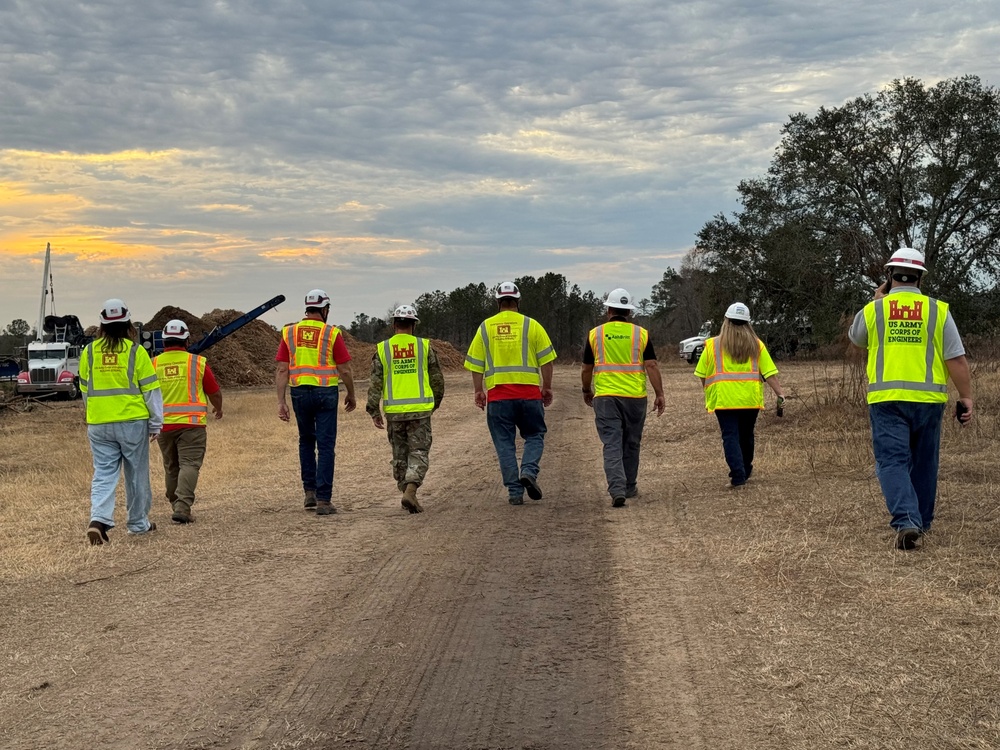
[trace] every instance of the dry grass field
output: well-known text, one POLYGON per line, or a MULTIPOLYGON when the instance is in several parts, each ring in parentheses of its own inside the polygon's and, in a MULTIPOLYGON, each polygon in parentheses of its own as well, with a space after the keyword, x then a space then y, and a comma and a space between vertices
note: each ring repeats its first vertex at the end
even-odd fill
POLYGON ((686 364, 665 362, 668 413, 646 422, 639 498, 623 509, 609 508, 591 413, 580 401, 577 370, 559 367, 541 474, 545 499, 516 509, 507 504, 483 416, 473 406, 468 378, 450 374, 445 405, 435 417, 431 472, 420 496, 427 512, 413 517, 402 511, 389 474, 389 445, 362 412, 341 415, 334 502, 340 513, 321 519, 301 511, 295 428, 277 421, 270 391, 228 392, 225 419, 211 426, 193 525, 171 526, 155 447, 152 464, 156 533, 140 539, 125 535, 122 503, 110 546, 87 547, 90 459, 80 403, 55 403, 24 414, 0 413, 0 748, 35 748, 546 748, 1000 748, 1000 471, 996 458, 1000 388, 996 367, 976 366, 977 419, 963 430, 951 419, 944 429, 938 516, 922 550, 896 552, 874 472, 865 408, 855 404, 859 374, 838 363, 798 363, 784 366, 781 379, 792 395, 782 420, 770 408, 758 421, 755 475, 745 489, 729 490, 716 421, 703 410, 699 385, 686 364))

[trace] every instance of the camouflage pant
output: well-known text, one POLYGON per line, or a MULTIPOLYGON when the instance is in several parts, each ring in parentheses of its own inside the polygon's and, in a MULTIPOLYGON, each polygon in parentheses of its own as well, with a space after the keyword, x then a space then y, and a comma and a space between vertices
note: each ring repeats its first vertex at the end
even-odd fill
POLYGON ((400 491, 404 491, 407 483, 421 484, 429 467, 429 451, 432 441, 430 417, 409 420, 397 421, 387 421, 388 439, 392 448, 392 462, 393 476, 400 491))

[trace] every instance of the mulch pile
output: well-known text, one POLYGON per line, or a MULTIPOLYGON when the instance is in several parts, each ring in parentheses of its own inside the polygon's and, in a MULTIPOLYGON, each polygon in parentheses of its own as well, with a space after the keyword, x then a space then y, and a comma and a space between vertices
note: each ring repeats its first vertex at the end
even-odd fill
MULTIPOLYGON (((257 318, 203 352, 221 386, 257 387, 273 385, 275 366, 274 358, 280 342, 280 330, 257 318)), ((171 319, 180 319, 189 326, 192 341, 199 340, 217 326, 225 325, 244 314, 237 310, 213 310, 200 318, 181 308, 166 305, 142 326, 147 330, 161 329, 171 319)), ((355 378, 362 379, 368 377, 370 361, 375 352, 375 345, 357 340, 342 328, 341 331, 353 361, 355 378)), ((462 369, 464 356, 449 343, 432 339, 432 344, 443 369, 449 370, 462 369)))

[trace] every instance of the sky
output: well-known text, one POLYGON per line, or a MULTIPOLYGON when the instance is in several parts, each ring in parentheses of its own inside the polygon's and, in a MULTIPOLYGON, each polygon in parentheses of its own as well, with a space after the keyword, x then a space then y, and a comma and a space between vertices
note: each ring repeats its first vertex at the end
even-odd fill
POLYGON ((906 76, 931 83, 971 73, 1000 86, 1000 0, 941 3, 929 0, 680 2, 641 0, 172 0, 166 3, 0 0, 0 323, 37 319, 45 245, 51 243, 55 309, 92 325, 105 298, 121 297, 141 322, 169 303, 199 314, 218 307, 248 310, 280 293, 289 299, 264 319, 277 325, 298 318, 305 292, 319 286, 332 297, 331 321, 347 325, 358 312, 377 316, 426 292, 555 271, 598 295, 622 285, 640 299, 693 246, 698 230, 715 215, 737 210, 737 184, 765 173, 789 115, 838 105, 906 76))

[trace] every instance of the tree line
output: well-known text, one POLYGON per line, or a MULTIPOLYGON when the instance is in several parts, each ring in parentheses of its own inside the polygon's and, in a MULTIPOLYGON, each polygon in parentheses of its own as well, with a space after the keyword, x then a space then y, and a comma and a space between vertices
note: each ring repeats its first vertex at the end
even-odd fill
MULTIPOLYGON (((749 304, 758 331, 774 350, 788 354, 841 341, 851 319, 886 277, 883 265, 894 250, 905 245, 925 252, 928 270, 921 289, 948 302, 963 333, 995 335, 1000 324, 1000 118, 1000 92, 970 74, 928 86, 913 78, 896 80, 875 94, 864 94, 836 107, 823 107, 815 114, 794 113, 780 131, 780 140, 766 174, 738 184, 739 209, 730 215, 719 214, 705 223, 678 268, 666 268, 636 315, 662 347, 694 334, 709 319, 716 333, 725 308, 736 299, 749 304)), ((586 331, 604 316, 600 296, 582 290, 558 273, 516 280, 523 292, 522 311, 541 320, 561 353, 581 347, 586 331)), ((423 333, 465 347, 480 321, 495 311, 491 287, 479 282, 451 291, 424 294, 416 301, 423 333)), ((349 330, 367 341, 386 332, 386 320, 359 316, 349 330)))

